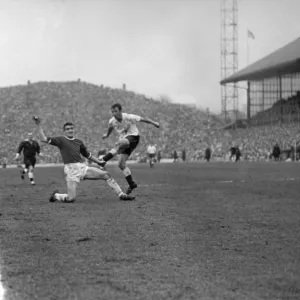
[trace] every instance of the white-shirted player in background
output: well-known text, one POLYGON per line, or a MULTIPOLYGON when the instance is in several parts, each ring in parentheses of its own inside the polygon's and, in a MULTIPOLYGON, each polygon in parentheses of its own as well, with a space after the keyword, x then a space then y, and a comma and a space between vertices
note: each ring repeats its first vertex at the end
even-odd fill
POLYGON ((119 167, 122 171, 129 185, 127 192, 127 194, 131 193, 137 186, 136 182, 133 180, 130 169, 126 166, 126 162, 132 153, 139 143, 140 138, 138 129, 136 125, 137 122, 142 122, 154 125, 155 127, 159 128, 159 123, 147 118, 132 114, 122 113, 122 106, 119 103, 112 105, 111 110, 113 117, 109 120, 109 124, 107 133, 103 135, 103 139, 108 138, 114 129, 119 135, 119 140, 116 144, 116 147, 111 150, 105 155, 101 161, 101 166, 105 167, 105 163, 120 153, 119 162, 119 167))
POLYGON ((149 144, 149 146, 147 148, 147 152, 149 160, 150 167, 152 168, 154 165, 154 159, 156 155, 156 149, 155 145, 151 144, 149 144))

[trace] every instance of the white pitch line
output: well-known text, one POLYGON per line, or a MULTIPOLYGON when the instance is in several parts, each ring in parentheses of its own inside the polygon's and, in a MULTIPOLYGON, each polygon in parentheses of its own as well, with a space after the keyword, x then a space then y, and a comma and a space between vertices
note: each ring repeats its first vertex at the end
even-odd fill
MULTIPOLYGON (((235 180, 237 181, 231 180, 227 180, 229 181, 216 181, 213 183, 245 183, 248 181, 244 180, 235 180)), ((269 180, 267 181, 272 181, 276 182, 281 181, 294 181, 300 179, 300 178, 284 178, 286 179, 269 180)))
POLYGON ((137 186, 142 187, 150 187, 163 186, 170 185, 168 184, 142 184, 137 186))
POLYGON ((233 181, 231 180, 227 181, 217 181, 214 183, 233 183, 233 181))
MULTIPOLYGON (((215 183, 213 184, 222 183, 228 183, 226 184, 235 183, 245 183, 249 182, 246 180, 228 180, 210 181, 204 180, 199 182, 200 184, 203 183, 215 183)), ((169 183, 164 183, 166 184, 141 184, 137 186, 142 187, 158 187, 165 186, 163 187, 169 186, 173 186, 173 185, 169 183)), ((286 179, 282 179, 266 180, 269 181, 276 181, 274 182, 283 181, 291 181, 300 180, 300 178, 284 178, 286 179)))

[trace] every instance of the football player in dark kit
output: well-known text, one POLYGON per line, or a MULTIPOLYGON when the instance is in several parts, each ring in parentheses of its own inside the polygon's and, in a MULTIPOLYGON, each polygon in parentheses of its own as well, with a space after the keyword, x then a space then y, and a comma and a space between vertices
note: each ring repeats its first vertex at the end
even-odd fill
POLYGON ((24 181, 24 176, 27 172, 30 180, 31 185, 35 185, 33 170, 35 166, 36 162, 36 156, 37 154, 41 156, 39 143, 35 140, 33 139, 33 135, 32 133, 28 133, 28 139, 26 139, 19 144, 16 155, 15 160, 19 160, 20 158, 21 153, 23 150, 23 154, 25 167, 21 169, 21 177, 24 181))

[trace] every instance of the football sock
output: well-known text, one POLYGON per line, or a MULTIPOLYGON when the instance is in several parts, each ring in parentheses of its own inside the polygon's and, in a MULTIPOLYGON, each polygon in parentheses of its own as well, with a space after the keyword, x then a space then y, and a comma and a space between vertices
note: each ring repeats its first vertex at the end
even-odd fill
POLYGON ((109 160, 113 158, 113 156, 109 151, 102 159, 106 162, 109 160))
POLYGON ((55 199, 62 202, 66 202, 66 201, 68 198, 68 194, 63 194, 55 193, 54 196, 55 199))
POLYGON ((34 180, 34 176, 32 172, 28 172, 28 176, 31 182, 34 180))
POLYGON ((120 195, 124 194, 121 189, 117 182, 112 178, 108 178, 110 179, 106 180, 106 182, 115 192, 118 196, 122 196, 120 195))
POLYGON ((124 171, 123 169, 123 173, 125 177, 125 178, 127 181, 130 187, 134 182, 135 181, 133 181, 130 169, 127 167, 125 167, 124 171))
POLYGON ((113 157, 117 155, 117 150, 113 149, 111 150, 106 154, 104 156, 102 159, 106 162, 113 158, 113 157))

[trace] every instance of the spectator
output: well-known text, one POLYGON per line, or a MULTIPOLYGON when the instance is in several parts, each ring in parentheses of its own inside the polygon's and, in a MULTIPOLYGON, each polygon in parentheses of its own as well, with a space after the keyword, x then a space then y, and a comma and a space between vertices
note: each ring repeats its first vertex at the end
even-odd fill
POLYGON ((2 168, 6 168, 7 166, 8 161, 6 157, 3 157, 2 162, 2 168))
POLYGON ((185 162, 186 160, 186 152, 184 148, 182 151, 182 161, 185 162))
POLYGON ((161 159, 161 152, 162 151, 158 150, 157 157, 157 162, 160 163, 161 159))
POLYGON ((235 154, 236 158, 235 162, 236 162, 240 161, 241 153, 241 152, 238 146, 236 146, 235 149, 235 154))
POLYGON ((178 158, 178 155, 176 150, 174 150, 173 155, 173 160, 174 158, 173 163, 177 162, 178 158))
POLYGON ((280 159, 281 150, 278 144, 279 143, 276 143, 273 148, 272 154, 275 160, 275 161, 279 161, 280 159))
POLYGON ((205 159, 208 163, 210 161, 211 157, 211 151, 210 147, 207 147, 205 151, 205 159))
POLYGON ((235 148, 234 146, 230 148, 230 159, 232 162, 233 157, 236 156, 236 146, 235 148))

